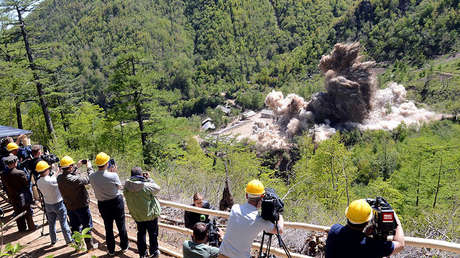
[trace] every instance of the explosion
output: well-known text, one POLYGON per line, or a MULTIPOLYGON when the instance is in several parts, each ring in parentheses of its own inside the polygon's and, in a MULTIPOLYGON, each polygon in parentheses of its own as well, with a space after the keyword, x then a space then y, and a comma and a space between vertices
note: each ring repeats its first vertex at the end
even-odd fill
POLYGON ((325 76, 325 92, 320 92, 313 95, 310 101, 306 101, 300 96, 293 94, 288 94, 285 98, 282 92, 274 91, 268 94, 265 100, 266 106, 273 111, 274 118, 262 117, 261 112, 253 117, 239 124, 229 126, 215 134, 231 134, 237 136, 237 140, 248 139, 255 142, 260 151, 272 149, 286 149, 291 147, 290 138, 307 131, 316 143, 329 138, 339 130, 357 128, 361 130, 392 130, 401 124, 420 126, 431 121, 443 119, 443 115, 432 112, 422 108, 418 108, 415 103, 406 99, 406 90, 402 85, 395 83, 390 83, 387 88, 377 90, 377 79, 371 69, 375 66, 375 62, 362 62, 359 53, 360 43, 346 44, 335 44, 333 51, 328 55, 321 58, 319 68, 325 76))
POLYGON ((273 91, 266 96, 265 103, 274 113, 277 117, 277 123, 279 127, 279 134, 291 137, 307 130, 314 138, 316 142, 327 139, 336 133, 336 129, 351 128, 358 128, 362 130, 392 130, 402 123, 419 126, 424 123, 442 119, 442 115, 417 107, 413 102, 406 99, 406 89, 401 85, 392 82, 386 89, 377 90, 376 78, 371 70, 375 65, 373 61, 362 62, 359 53, 360 43, 346 44, 339 43, 335 45, 333 51, 328 55, 322 57, 319 66, 320 70, 325 76, 325 86, 326 92, 320 92, 313 95, 310 101, 306 102, 303 98, 294 94, 289 94, 285 99, 281 92, 273 91))

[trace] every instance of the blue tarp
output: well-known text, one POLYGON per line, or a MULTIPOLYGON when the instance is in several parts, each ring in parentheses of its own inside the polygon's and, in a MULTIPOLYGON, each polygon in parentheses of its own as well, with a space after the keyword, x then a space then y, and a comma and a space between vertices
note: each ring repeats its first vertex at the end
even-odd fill
POLYGON ((23 134, 31 134, 32 132, 28 130, 25 130, 11 127, 5 126, 1 126, 0 124, 0 138, 6 137, 9 136, 17 136, 23 134))

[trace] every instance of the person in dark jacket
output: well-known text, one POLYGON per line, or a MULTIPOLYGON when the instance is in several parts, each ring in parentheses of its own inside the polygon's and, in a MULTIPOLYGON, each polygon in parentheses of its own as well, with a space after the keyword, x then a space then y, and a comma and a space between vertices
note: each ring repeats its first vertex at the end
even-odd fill
POLYGON ((404 232, 398 217, 395 212, 395 218, 397 225, 396 231, 392 241, 381 240, 370 237, 366 234, 366 229, 373 216, 371 207, 364 198, 351 202, 345 212, 347 223, 345 226, 339 224, 335 224, 330 228, 326 242, 325 253, 326 258, 352 257, 361 258, 376 258, 385 257, 396 254, 403 249, 405 244, 404 239, 404 232))
MULTIPOLYGON (((198 222, 209 223, 209 215, 206 215, 188 211, 184 211, 184 223, 186 228, 193 229, 194 225, 198 222)), ((212 209, 208 201, 203 201, 203 196, 199 193, 195 193, 193 196, 193 204, 190 205, 193 206, 200 208, 208 209, 212 209)))
POLYGON ((201 222, 199 222, 194 225, 193 230, 192 240, 186 240, 183 244, 183 258, 214 258, 218 256, 219 252, 219 248, 207 245, 208 237, 208 228, 206 224, 201 222))
POLYGON ((10 155, 4 159, 8 169, 8 171, 2 175, 3 182, 6 186, 7 192, 8 197, 13 207, 15 216, 26 210, 26 214, 20 218, 16 220, 18 226, 18 230, 22 232, 27 230, 27 227, 31 231, 36 229, 33 219, 33 212, 31 207, 32 201, 32 196, 30 191, 29 184, 26 173, 24 171, 17 169, 18 160, 16 156, 10 155))
MULTIPOLYGON (((82 167, 82 159, 76 165, 71 157, 66 156, 59 160, 63 173, 57 176, 58 186, 64 201, 64 203, 67 209, 70 222, 71 232, 80 232, 85 228, 93 228, 92 218, 89 207, 89 196, 85 186, 90 183, 88 175, 92 173, 93 169, 90 161, 86 160, 87 174, 78 173, 78 168, 82 167)), ((94 242, 93 238, 85 238, 86 246, 88 250, 98 249, 98 243, 94 242)), ((91 230, 87 233, 91 235, 91 230)))
POLYGON ((131 171, 131 177, 126 182, 124 188, 124 194, 128 208, 137 225, 138 230, 137 237, 137 243, 139 254, 141 258, 148 257, 159 257, 158 243, 157 239, 158 235, 158 218, 161 212, 161 207, 156 195, 160 190, 160 188, 148 175, 148 173, 143 173, 141 167, 134 167, 131 171), (146 236, 147 230, 149 235, 149 245, 150 256, 147 255, 146 236))

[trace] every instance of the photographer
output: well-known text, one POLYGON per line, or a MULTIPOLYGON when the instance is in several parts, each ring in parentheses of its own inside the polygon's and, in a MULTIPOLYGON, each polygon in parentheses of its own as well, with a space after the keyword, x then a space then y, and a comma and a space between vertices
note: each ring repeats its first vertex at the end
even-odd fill
POLYGON ((347 218, 347 225, 345 226, 338 224, 333 225, 329 231, 326 243, 326 258, 345 257, 368 258, 389 256, 400 252, 404 247, 404 235, 402 227, 397 215, 394 216, 397 224, 393 241, 382 240, 371 238, 369 235, 369 230, 364 230, 373 217, 372 208, 366 200, 360 199, 352 202, 345 211, 345 214, 347 218))
POLYGON ((67 211, 64 205, 62 196, 59 190, 57 181, 56 176, 51 174, 51 168, 49 164, 45 161, 39 161, 36 166, 36 171, 41 175, 37 182, 37 185, 40 191, 43 195, 45 206, 44 212, 45 211, 49 226, 49 232, 51 240, 51 245, 54 245, 57 241, 56 230, 55 226, 57 218, 59 220, 61 227, 62 233, 67 244, 73 242, 71 235, 70 229, 67 222, 67 211))
POLYGON ((187 240, 183 243, 183 258, 213 258, 218 256, 219 252, 219 248, 210 246, 206 244, 208 240, 208 228, 206 224, 201 222, 197 222, 192 228, 193 231, 192 240, 193 241, 187 240))
MULTIPOLYGON (((209 216, 193 212, 188 211, 184 211, 184 223, 186 228, 192 229, 197 222, 200 222, 209 223, 209 216), (204 217, 204 220, 201 219, 204 217)), ((200 208, 208 209, 212 209, 208 201, 203 201, 203 196, 199 193, 195 193, 193 196, 193 204, 190 206, 194 206, 200 208)))
POLYGON ((29 184, 26 173, 24 171, 17 168, 18 163, 17 156, 11 155, 3 159, 7 168, 7 172, 2 174, 2 181, 5 186, 7 195, 13 207, 15 216, 19 214, 24 211, 26 211, 26 214, 16 220, 18 228, 20 232, 26 231, 27 227, 30 231, 34 231, 36 228, 33 218, 33 211, 30 206, 32 203, 32 197, 30 191, 29 184))
POLYGON ((134 167, 131 171, 131 177, 126 181, 124 189, 124 194, 130 214, 131 214, 137 225, 138 230, 137 237, 137 244, 140 257, 157 257, 159 256, 158 243, 157 236, 158 238, 158 218, 161 212, 161 207, 155 195, 160 191, 160 187, 150 178, 148 173, 143 173, 141 167, 134 167), (150 256, 147 255, 146 236, 146 231, 148 231, 149 237, 149 246, 150 256))
MULTIPOLYGON (((250 257, 250 250, 252 242, 261 231, 276 234, 277 230, 275 224, 270 221, 263 219, 258 213, 258 209, 261 207, 262 201, 265 191, 263 184, 258 180, 251 180, 246 187, 246 195, 247 203, 243 204, 237 204, 232 207, 229 218, 226 232, 222 243, 220 247, 220 253, 219 257, 237 258, 250 257)), ((279 214, 278 229, 280 233, 282 233, 284 224, 283 216, 279 214)))
POLYGON ((115 238, 113 230, 113 222, 115 221, 119 232, 121 252, 123 252, 127 250, 129 246, 128 238, 125 221, 124 201, 120 191, 122 187, 118 174, 110 171, 116 171, 116 166, 114 161, 105 153, 101 152, 96 157, 95 163, 98 167, 99 170, 89 175, 90 183, 94 191, 96 198, 98 201, 98 208, 104 222, 105 232, 108 254, 110 256, 115 256, 115 238))
MULTIPOLYGON (((74 160, 68 156, 64 156, 60 161, 60 166, 63 173, 57 176, 57 180, 58 186, 67 209, 70 222, 71 232, 80 232, 85 228, 93 228, 92 218, 89 207, 89 196, 85 186, 89 184, 89 174, 93 173, 93 169, 90 160, 81 160, 75 165, 74 160), (88 174, 78 173, 78 169, 84 164, 86 164, 88 174)), ((86 244, 87 250, 97 249, 98 244, 93 241, 93 238, 85 238, 84 240, 86 244)), ((91 230, 87 233, 91 235, 91 230)))

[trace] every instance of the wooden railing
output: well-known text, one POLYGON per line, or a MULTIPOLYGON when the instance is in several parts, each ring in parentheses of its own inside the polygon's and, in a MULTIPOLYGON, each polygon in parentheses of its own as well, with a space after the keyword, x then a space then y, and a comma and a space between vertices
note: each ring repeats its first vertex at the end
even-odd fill
MULTIPOLYGON (((460 255, 460 244, 441 240, 417 238, 405 236, 405 245, 420 248, 432 248, 456 253, 460 255)), ((200 208, 192 206, 164 200, 158 200, 162 206, 176 208, 187 211, 196 212, 202 214, 226 218, 229 218, 229 212, 219 211, 200 208)), ((304 223, 294 222, 287 222, 283 223, 285 228, 300 229, 310 231, 328 232, 330 227, 304 223)), ((193 232, 189 229, 160 222, 158 227, 182 233, 190 236, 193 232)), ((182 257, 182 255, 166 248, 161 247, 158 249, 175 257, 182 257)), ((278 248, 271 248, 272 253, 278 256, 285 257, 285 254, 283 250, 278 248)), ((301 258, 309 258, 309 256, 293 253, 291 253, 292 257, 301 258)), ((254 249, 259 249, 261 244, 253 242, 252 247, 254 249)), ((95 219, 94 223, 104 225, 100 222, 95 219)), ((2 192, 0 192, 0 196, 6 199, 6 198, 2 192)), ((130 240, 136 241, 135 237, 130 237, 130 240)), ((26 213, 23 212, 16 217, 22 216, 26 213)), ((91 203, 96 204, 98 203, 92 199, 91 203)), ((132 218, 128 213, 126 216, 132 218)), ((15 218, 9 222, 13 222, 15 218)))
MULTIPOLYGON (((433 248, 441 250, 448 251, 456 253, 460 253, 460 244, 456 243, 439 240, 431 239, 427 239, 405 236, 405 245, 410 246, 421 248, 433 248)), ((227 212, 205 209, 173 202, 164 200, 160 200, 160 204, 163 206, 172 207, 184 210, 215 216, 227 218, 229 217, 229 213, 227 212)), ((287 220, 284 224, 284 228, 300 229, 304 230, 313 231, 328 232, 330 227, 296 222, 287 222, 287 220)), ((309 257, 307 256, 300 256, 303 257, 309 257)))

